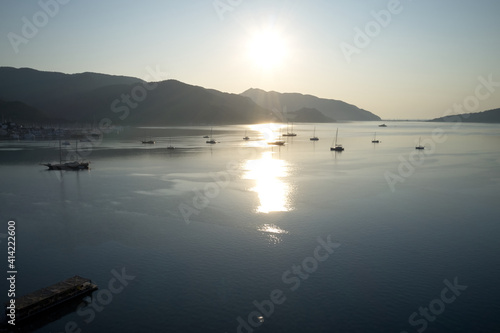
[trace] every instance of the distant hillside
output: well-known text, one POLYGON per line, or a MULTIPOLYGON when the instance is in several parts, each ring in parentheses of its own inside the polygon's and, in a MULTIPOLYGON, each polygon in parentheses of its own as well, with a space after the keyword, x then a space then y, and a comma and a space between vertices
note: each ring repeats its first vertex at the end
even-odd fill
POLYGON ((69 74, 39 71, 27 68, 16 69, 9 67, 0 67, 0 98, 7 100, 19 100, 42 111, 49 117, 74 121, 99 121, 104 118, 110 118, 114 124, 133 125, 211 124, 255 123, 276 120, 271 111, 259 106, 249 98, 235 94, 230 94, 187 84, 174 80, 169 80, 156 83, 149 83, 148 89, 143 88, 146 82, 137 78, 93 73, 69 74))
POLYGON ((285 111, 292 112, 305 108, 315 109, 319 111, 325 116, 338 121, 355 121, 380 120, 380 117, 368 111, 359 108, 353 105, 337 100, 319 98, 311 95, 305 95, 297 93, 280 93, 272 91, 270 93, 260 89, 249 89, 240 95, 249 97, 255 102, 262 107, 284 113, 285 111))
POLYGON ((91 73, 69 74, 40 71, 28 68, 0 67, 0 99, 7 101, 19 101, 41 112, 38 116, 32 115, 39 120, 43 113, 47 118, 80 122, 97 122, 108 117, 114 124, 129 125, 227 124, 248 123, 259 123, 273 121, 320 122, 367 120, 381 120, 378 116, 341 101, 318 98, 310 95, 294 94, 283 94, 255 89, 248 90, 242 94, 232 94, 187 84, 174 80, 151 83, 132 77, 91 73))
MULTIPOLYGON (((15 100, 24 102, 42 110, 46 108, 51 107, 61 99, 76 98, 80 94, 88 92, 98 88, 113 85, 127 85, 145 82, 137 78, 121 76, 116 76, 94 73, 64 74, 65 73, 40 71, 29 68, 22 68, 18 69, 10 67, 0 67, 0 98, 6 100, 15 100)), ((45 110, 48 114, 51 110, 45 110)))
POLYGON ((458 116, 462 122, 466 122, 489 123, 500 123, 500 108, 495 109, 474 113, 452 115, 444 117, 436 118, 429 121, 442 122, 455 122, 458 116))
POLYGON ((290 117, 290 121, 299 122, 325 123, 335 122, 335 120, 331 118, 326 116, 322 113, 316 109, 312 108, 301 108, 300 110, 289 112, 290 117))
POLYGON ((39 110, 24 103, 17 101, 8 101, 0 100, 0 121, 21 123, 24 122, 41 122, 48 121, 49 117, 39 110))
POLYGON ((120 97, 124 95, 129 95, 136 85, 127 86, 119 85, 100 88, 82 95, 77 101, 71 100, 65 100, 60 111, 69 110, 75 111, 71 114, 65 113, 66 117, 85 114, 85 119, 80 116, 77 118, 87 120, 109 118, 115 123, 134 125, 166 125, 189 124, 229 124, 266 122, 272 120, 271 112, 257 105, 250 99, 237 95, 212 91, 201 87, 189 85, 175 80, 168 80, 157 83, 156 88, 152 89, 142 101, 132 101, 130 105, 120 97))

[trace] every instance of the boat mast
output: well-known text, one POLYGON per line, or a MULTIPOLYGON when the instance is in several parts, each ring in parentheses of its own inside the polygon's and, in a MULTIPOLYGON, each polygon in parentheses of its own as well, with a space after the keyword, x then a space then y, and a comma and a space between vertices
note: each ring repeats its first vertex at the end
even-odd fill
POLYGON ((59 136, 59 158, 60 156, 59 164, 62 164, 62 152, 61 143, 61 139, 59 136))

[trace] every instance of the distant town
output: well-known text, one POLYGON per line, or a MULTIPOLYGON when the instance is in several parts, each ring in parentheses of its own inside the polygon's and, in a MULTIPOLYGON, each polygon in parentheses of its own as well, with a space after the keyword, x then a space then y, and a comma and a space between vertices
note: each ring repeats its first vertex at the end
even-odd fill
POLYGON ((48 125, 22 124, 14 122, 5 121, 1 123, 0 130, 0 140, 33 140, 76 139, 82 141, 91 141, 101 137, 101 132, 88 126, 80 126, 76 127, 66 126, 64 127, 48 125))

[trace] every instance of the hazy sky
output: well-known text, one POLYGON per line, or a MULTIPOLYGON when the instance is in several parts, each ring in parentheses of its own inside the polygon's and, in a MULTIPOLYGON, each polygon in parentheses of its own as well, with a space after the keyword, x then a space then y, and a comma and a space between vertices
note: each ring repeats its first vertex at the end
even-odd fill
POLYGON ((75 73, 87 71, 148 78, 148 68, 161 70, 166 76, 186 83, 238 94, 251 87, 282 92, 295 92, 342 100, 373 112, 383 118, 408 119, 439 117, 455 105, 471 112, 500 107, 500 0, 494 0, 191 0, 158 0, 154 1, 106 0, 44 0, 36 1, 0 0, 0 66, 29 67, 41 70, 75 73))

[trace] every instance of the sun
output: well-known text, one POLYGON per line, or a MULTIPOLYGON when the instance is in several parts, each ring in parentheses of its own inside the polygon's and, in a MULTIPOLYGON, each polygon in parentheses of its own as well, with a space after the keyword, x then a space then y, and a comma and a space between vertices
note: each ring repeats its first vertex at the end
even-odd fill
POLYGON ((267 70, 273 69, 283 65, 284 62, 287 55, 286 39, 276 31, 270 30, 263 30, 253 34, 248 44, 248 57, 253 64, 259 68, 267 70))

